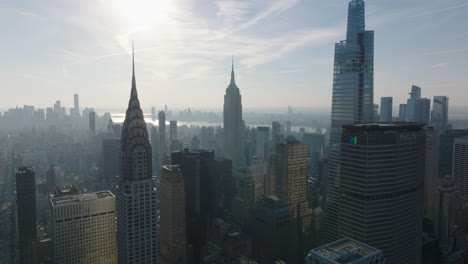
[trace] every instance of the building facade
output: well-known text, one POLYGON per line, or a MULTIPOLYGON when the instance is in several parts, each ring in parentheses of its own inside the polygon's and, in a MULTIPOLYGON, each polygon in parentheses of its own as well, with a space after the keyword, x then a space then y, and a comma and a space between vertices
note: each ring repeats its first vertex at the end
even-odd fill
POLYGON ((115 197, 110 191, 104 191, 82 194, 79 193, 74 186, 58 186, 55 193, 52 193, 50 199, 51 208, 53 240, 54 263, 72 264, 75 263, 92 263, 117 264, 116 226, 115 221, 116 216, 115 209, 115 197))
POLYGON ((425 158, 425 146, 426 136, 422 124, 414 123, 369 123, 361 124, 347 125, 343 127, 341 146, 341 176, 339 184, 340 200, 338 224, 338 232, 341 237, 349 237, 380 249, 389 264, 406 263, 421 263, 421 242, 424 190, 425 158))
POLYGON ((232 65, 231 80, 229 85, 226 90, 226 93, 224 97, 223 122, 224 144, 224 156, 231 159, 233 162, 233 167, 241 167, 244 163, 244 144, 243 140, 244 128, 242 117, 242 104, 240 91, 235 82, 234 69, 234 65, 232 65))
POLYGON ((36 193, 35 174, 32 167, 21 167, 16 170, 16 195, 17 217, 18 238, 19 256, 19 263, 24 264, 35 264, 37 261, 37 247, 38 243, 37 238, 36 207, 36 193))
POLYGON ((337 240, 337 227, 339 194, 336 183, 339 182, 340 176, 339 164, 340 160, 340 147, 342 127, 343 125, 355 122, 368 122, 373 121, 374 116, 373 111, 374 103, 373 99, 374 89, 374 31, 365 31, 365 4, 363 0, 353 0, 349 2, 348 11, 347 36, 345 40, 335 44, 334 72, 331 119, 329 169, 325 209, 326 215, 324 228, 322 236, 324 242, 331 242, 337 240))
POLYGON ((382 97, 381 99, 380 108, 380 112, 379 121, 382 122, 390 122, 392 121, 393 107, 393 97, 382 97))
POLYGON ((462 199, 468 199, 468 136, 463 137, 454 139, 453 156, 453 161, 452 172, 453 178, 456 184, 458 193, 464 198, 462 199))
POLYGON ((186 264, 186 236, 185 213, 185 190, 182 172, 177 166, 171 165, 164 165, 162 169, 160 180, 160 236, 159 240, 160 247, 159 264, 186 264))
POLYGON ((447 128, 448 124, 448 116, 449 98, 446 96, 434 96, 433 103, 433 107, 431 117, 431 122, 432 126, 436 129, 439 134, 444 134, 447 128))
POLYGON ((120 171, 118 183, 117 198, 117 224, 118 260, 119 264, 137 264, 154 264, 158 263, 158 242, 157 237, 158 215, 157 185, 156 180, 152 175, 152 150, 149 142, 147 129, 143 113, 140 107, 136 85, 134 65, 133 66, 132 83, 131 94, 122 129, 121 141, 120 164, 120 171))

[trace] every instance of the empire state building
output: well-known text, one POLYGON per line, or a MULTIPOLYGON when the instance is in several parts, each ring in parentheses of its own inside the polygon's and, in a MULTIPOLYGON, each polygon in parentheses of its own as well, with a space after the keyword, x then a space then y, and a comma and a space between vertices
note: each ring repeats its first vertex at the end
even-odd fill
POLYGON ((120 171, 117 194, 117 226, 118 262, 128 264, 132 263, 137 264, 156 264, 158 260, 157 219, 157 199, 156 182, 152 175, 152 149, 149 142, 147 129, 142 110, 141 110, 136 87, 134 60, 132 56, 133 69, 131 93, 122 130, 121 139, 120 162, 120 171))
POLYGON ((226 90, 224 98, 223 123, 224 127, 224 155, 233 160, 233 168, 244 166, 244 157, 243 136, 244 124, 242 118, 242 107, 240 91, 235 82, 234 69, 234 65, 232 64, 231 78, 230 83, 226 90))

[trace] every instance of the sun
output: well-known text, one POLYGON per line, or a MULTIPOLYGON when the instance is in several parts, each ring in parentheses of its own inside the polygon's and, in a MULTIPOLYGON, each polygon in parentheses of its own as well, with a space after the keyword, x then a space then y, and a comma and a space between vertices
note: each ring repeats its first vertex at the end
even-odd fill
POLYGON ((168 19, 169 14, 171 7, 171 0, 119 0, 118 3, 119 12, 126 21, 132 30, 136 31, 148 28, 163 22, 168 19))

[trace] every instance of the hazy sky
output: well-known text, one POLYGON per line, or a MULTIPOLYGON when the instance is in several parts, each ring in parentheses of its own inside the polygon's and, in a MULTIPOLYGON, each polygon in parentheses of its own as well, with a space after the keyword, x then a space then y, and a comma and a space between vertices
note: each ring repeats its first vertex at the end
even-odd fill
MULTIPOLYGON (((331 101, 334 43, 345 38, 348 0, 256 0, 246 1, 224 0, 83 0, 76 1, 55 0, 0 0, 0 30, 2 37, 0 53, 1 109, 23 105, 50 106, 58 99, 69 108, 73 102, 73 94, 76 90, 80 96, 81 105, 99 108, 125 108, 129 98, 131 78, 131 41, 135 40, 137 85, 142 107, 158 106, 205 108, 222 108, 224 94, 230 78, 231 54, 235 59, 237 81, 245 108, 264 107, 328 107, 331 101)), ((431 98, 435 95, 449 95, 451 105, 467 105, 468 95, 468 0, 366 0, 366 28, 375 32, 375 102, 380 103, 380 96, 393 96, 396 104, 406 99, 412 83, 423 87, 422 96, 431 98)))

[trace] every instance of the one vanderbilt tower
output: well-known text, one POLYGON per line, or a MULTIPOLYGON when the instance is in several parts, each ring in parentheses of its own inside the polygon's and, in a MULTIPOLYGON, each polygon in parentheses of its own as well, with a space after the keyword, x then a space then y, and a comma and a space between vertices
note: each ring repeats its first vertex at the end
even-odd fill
POLYGON ((120 171, 117 195, 117 218, 118 228, 117 232, 118 254, 118 262, 121 264, 150 264, 157 263, 158 258, 157 221, 157 203, 156 182, 152 175, 152 150, 149 142, 147 129, 142 110, 141 110, 136 87, 134 60, 134 56, 132 53, 132 69, 133 67, 131 94, 121 135, 120 166, 120 171))
POLYGON ((322 238, 328 243, 337 240, 337 226, 340 220, 340 213, 338 209, 339 197, 338 183, 340 182, 340 145, 342 129, 343 125, 351 124, 357 122, 371 122, 373 118, 373 91, 374 31, 365 31, 365 2, 362 0, 353 0, 349 2, 348 11, 347 32, 346 39, 335 44, 335 48, 332 101, 330 141, 329 171, 326 195, 326 216, 324 232, 322 238))

